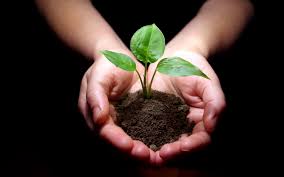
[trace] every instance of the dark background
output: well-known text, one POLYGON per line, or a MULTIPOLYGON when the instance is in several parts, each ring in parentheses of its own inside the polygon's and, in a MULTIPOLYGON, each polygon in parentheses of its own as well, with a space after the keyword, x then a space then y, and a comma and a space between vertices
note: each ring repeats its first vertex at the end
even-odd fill
MULTIPOLYGON (((79 54, 64 45, 51 30, 38 12, 31 0, 22 4, 14 4, 17 12, 9 17, 6 28, 12 35, 3 36, 8 38, 7 47, 7 64, 2 70, 8 69, 5 73, 3 97, 4 108, 2 120, 7 121, 3 128, 3 154, 1 159, 5 164, 0 172, 0 176, 25 176, 101 176, 98 172, 121 174, 128 169, 135 169, 137 162, 130 160, 106 144, 88 130, 82 118, 77 109, 77 101, 81 78, 90 64, 79 54), (126 164, 127 168, 121 165, 126 164)), ((217 176, 234 176, 261 173, 274 173, 278 168, 274 163, 276 158, 280 159, 279 147, 276 143, 281 141, 279 128, 281 115, 278 111, 277 103, 280 99, 280 75, 279 64, 281 50, 277 50, 277 29, 280 23, 276 19, 278 11, 265 4, 256 4, 254 17, 234 46, 225 53, 214 56, 209 61, 220 78, 227 101, 227 108, 213 136, 213 142, 206 150, 187 156, 169 164, 183 169, 191 169, 217 176)), ((163 2, 163 5, 151 3, 151 6, 139 5, 139 2, 132 4, 135 8, 128 7, 126 2, 97 1, 93 3, 127 45, 134 32, 143 24, 150 24, 154 22, 160 27, 168 40, 172 38, 194 15, 202 3, 195 1, 186 4, 181 1, 177 3, 163 2), (147 13, 143 10, 147 7, 147 13)), ((142 1, 146 4, 152 1, 142 1)))

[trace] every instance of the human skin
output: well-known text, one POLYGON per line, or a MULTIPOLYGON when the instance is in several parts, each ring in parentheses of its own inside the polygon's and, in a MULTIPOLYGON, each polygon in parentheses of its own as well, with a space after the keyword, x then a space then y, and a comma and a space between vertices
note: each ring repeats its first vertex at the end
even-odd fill
MULTIPOLYGON (((197 123, 191 136, 184 137, 173 143, 164 145, 160 151, 154 152, 141 142, 131 139, 121 128, 114 124, 112 115, 113 109, 109 102, 116 99, 128 92, 132 92, 140 88, 137 76, 135 72, 131 73, 117 68, 106 60, 99 51, 102 50, 110 50, 126 54, 132 57, 136 63, 138 72, 142 74, 144 69, 142 65, 137 61, 110 26, 93 6, 89 0, 36 0, 39 9, 51 27, 56 33, 67 45, 81 53, 88 59, 94 62, 86 72, 82 79, 80 94, 78 102, 79 107, 88 125, 91 129, 95 128, 104 139, 109 142, 122 151, 126 152, 134 157, 145 161, 149 163, 159 165, 176 156, 199 149, 210 143, 210 135, 213 131, 217 122, 219 116, 226 104, 224 95, 220 84, 217 75, 206 60, 211 56, 230 47, 242 32, 253 13, 253 7, 249 1, 245 0, 208 0, 201 8, 196 16, 167 44, 164 56, 180 56, 196 65, 210 77, 210 80, 196 77, 189 77, 173 78, 157 73, 153 82, 153 89, 155 89, 176 94, 186 101, 191 108, 191 112, 189 116, 197 123)), ((152 76, 156 64, 152 64, 149 68, 148 77, 152 76)))

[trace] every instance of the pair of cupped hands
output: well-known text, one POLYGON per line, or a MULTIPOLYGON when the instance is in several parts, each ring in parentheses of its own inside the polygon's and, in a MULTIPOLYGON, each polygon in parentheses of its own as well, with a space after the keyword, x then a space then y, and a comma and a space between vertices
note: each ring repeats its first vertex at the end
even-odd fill
MULTIPOLYGON (((168 57, 178 56, 190 62, 201 69, 211 80, 196 76, 180 77, 171 77, 157 72, 152 84, 152 89, 174 94, 183 99, 190 108, 188 117, 196 123, 191 136, 183 136, 175 142, 163 145, 160 150, 155 152, 140 141, 134 140, 115 124, 114 115, 114 108, 110 102, 116 100, 128 92, 134 92, 142 88, 137 73, 125 71, 115 66, 102 55, 99 51, 94 54, 95 61, 86 72, 82 80, 78 104, 87 124, 91 129, 95 129, 101 137, 123 152, 127 153, 133 157, 154 165, 160 165, 164 163, 168 160, 180 155, 198 150, 209 144, 211 140, 210 135, 216 126, 217 121, 221 113, 225 106, 225 100, 223 92, 220 85, 219 79, 205 57, 195 52, 187 51, 174 51, 168 52, 166 48, 163 58, 168 57)), ((158 61, 148 66, 148 80, 151 79, 157 65, 158 61)), ((144 66, 135 59, 137 70, 143 77, 144 70, 144 66)), ((112 49, 112 51, 123 53, 135 58, 129 50, 121 49, 112 49)))

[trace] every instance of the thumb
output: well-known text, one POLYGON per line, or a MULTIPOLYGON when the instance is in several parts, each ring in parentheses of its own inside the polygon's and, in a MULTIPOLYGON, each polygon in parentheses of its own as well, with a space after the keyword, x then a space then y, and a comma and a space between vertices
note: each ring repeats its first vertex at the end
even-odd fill
POLYGON ((92 114, 92 118, 95 124, 101 125, 105 123, 108 118, 109 114, 109 106, 108 95, 108 90, 99 83, 95 82, 91 80, 89 84, 88 83, 87 98, 87 102, 90 108, 92 114))
POLYGON ((208 133, 212 133, 214 130, 217 123, 217 121, 220 115, 225 108, 226 102, 225 103, 225 98, 222 90, 220 86, 212 85, 209 86, 205 88, 203 96, 205 97, 205 101, 206 103, 205 105, 203 119, 205 128, 208 133))

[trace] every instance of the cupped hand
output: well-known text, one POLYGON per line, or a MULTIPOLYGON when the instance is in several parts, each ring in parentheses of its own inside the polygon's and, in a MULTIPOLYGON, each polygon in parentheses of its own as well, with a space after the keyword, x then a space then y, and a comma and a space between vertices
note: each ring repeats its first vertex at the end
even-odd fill
MULTIPOLYGON (((157 72, 153 82, 152 89, 174 94, 183 99, 190 108, 190 112, 187 117, 196 123, 190 136, 182 136, 178 141, 164 145, 160 150, 156 152, 156 164, 161 164, 170 159, 174 158, 175 156, 201 149, 210 143, 210 135, 213 131, 216 125, 218 119, 225 106, 225 98, 217 76, 207 61, 203 56, 196 53, 183 51, 181 51, 170 54, 170 56, 178 56, 190 62, 200 68, 210 79, 210 80, 198 76, 176 77, 171 77, 157 72)), ((158 62, 149 67, 149 77, 152 77, 158 62)))
MULTIPOLYGON (((110 103, 129 91, 133 92, 141 88, 136 72, 130 72, 122 70, 114 65, 101 55, 99 56, 86 72, 82 79, 80 93, 78 103, 80 109, 89 127, 99 133, 101 137, 109 142, 118 149, 127 153, 136 158, 147 161, 153 162, 153 152, 144 144, 142 142, 131 139, 120 127, 115 124, 114 115, 114 108, 110 103)), ((144 67, 140 63, 136 62, 137 70, 141 73, 144 71, 144 67)), ((120 52, 122 53, 129 54, 128 52, 120 52)))

